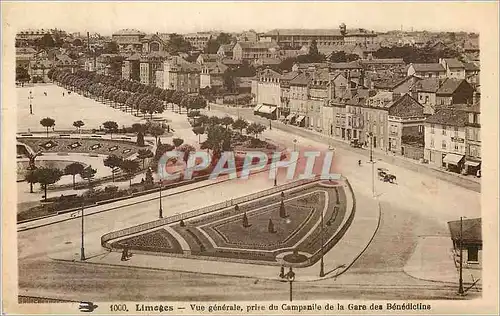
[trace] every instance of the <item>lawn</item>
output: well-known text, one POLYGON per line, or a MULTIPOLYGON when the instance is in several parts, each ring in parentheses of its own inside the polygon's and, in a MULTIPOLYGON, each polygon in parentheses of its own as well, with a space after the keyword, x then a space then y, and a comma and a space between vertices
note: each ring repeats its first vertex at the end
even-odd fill
POLYGON ((143 120, 132 115, 80 95, 74 92, 68 95, 67 90, 55 85, 36 85, 32 87, 16 87, 17 97, 17 132, 38 132, 45 131, 44 127, 40 125, 40 120, 46 117, 52 117, 55 121, 55 130, 72 130, 76 128, 72 125, 74 121, 81 120, 85 123, 84 129, 97 129, 106 121, 116 121, 119 126, 130 126, 143 120), (32 98, 33 114, 29 113, 30 95, 30 90, 32 98), (43 95, 46 91, 47 96, 43 95))

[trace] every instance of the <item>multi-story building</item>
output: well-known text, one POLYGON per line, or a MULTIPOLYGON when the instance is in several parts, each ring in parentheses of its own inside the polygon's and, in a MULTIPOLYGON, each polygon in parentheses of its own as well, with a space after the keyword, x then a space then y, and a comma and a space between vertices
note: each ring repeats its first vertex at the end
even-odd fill
POLYGON ((416 100, 407 93, 394 101, 388 108, 388 125, 389 123, 388 151, 415 159, 423 158, 424 134, 424 123, 425 119, 424 112, 424 107, 416 100))
POLYGON ((198 93, 200 88, 200 65, 194 63, 190 63, 177 56, 175 56, 163 63, 163 89, 170 89, 178 91, 183 91, 187 93, 198 93))
POLYGON ((290 83, 293 79, 299 75, 299 72, 293 71, 291 72, 287 72, 283 73, 280 79, 280 92, 281 92, 280 96, 281 104, 280 102, 279 114, 286 117, 287 121, 291 122, 294 117, 290 110, 290 83))
POLYGON ((480 172, 481 164, 481 135, 480 112, 480 103, 478 102, 472 105, 459 105, 454 107, 458 110, 461 110, 465 112, 467 116, 467 120, 465 124, 465 152, 464 173, 476 175, 479 170, 480 172))
POLYGON ((407 73, 408 76, 414 75, 418 77, 427 78, 439 78, 444 79, 446 76, 446 70, 441 63, 426 63, 422 64, 416 63, 415 64, 411 63, 408 68, 407 73))
POLYGON ((186 41, 188 41, 195 50, 203 51, 207 45, 208 41, 212 38, 213 34, 206 32, 199 32, 197 33, 193 33, 187 34, 183 36, 186 41))
POLYGON ((282 75, 279 73, 271 69, 265 69, 260 71, 254 80, 252 80, 252 93, 255 97, 254 104, 264 104, 271 105, 277 108, 281 103, 281 90, 280 83, 282 75))
POLYGON ((447 106, 454 104, 467 104, 472 102, 474 92, 474 88, 464 79, 445 79, 440 85, 440 86, 436 93, 436 103, 438 107, 447 106))
POLYGON ((133 29, 122 29, 112 34, 112 40, 117 43, 120 51, 126 51, 141 52, 143 48, 143 44, 142 39, 147 35, 139 30, 133 29))
POLYGON ((154 52, 149 54, 141 56, 140 61, 140 82, 143 84, 156 86, 156 72, 163 69, 163 63, 168 57, 167 53, 158 52, 154 52))
POLYGON ((429 163, 438 167, 443 167, 456 172, 460 172, 464 164, 464 157, 466 152, 465 139, 465 126, 468 120, 467 112, 461 110, 449 108, 438 109, 435 114, 427 118, 425 122, 424 133, 425 146, 424 151, 424 157, 429 163))
POLYGON ((54 30, 50 29, 26 29, 28 30, 24 30, 17 33, 15 39, 16 47, 31 46, 33 45, 46 34, 53 35, 54 35, 54 30))
POLYGON ((219 50, 218 48, 217 55, 218 55, 222 58, 232 58, 233 56, 233 51, 235 44, 236 43, 231 43, 229 44, 224 44, 220 45, 219 50))
POLYGON ((455 58, 441 58, 440 57, 439 62, 444 68, 446 72, 446 76, 447 78, 458 79, 464 79, 466 78, 465 73, 465 66, 462 62, 455 58))
POLYGON ((140 72, 141 74, 140 64, 141 56, 138 54, 134 54, 125 59, 122 66, 122 77, 123 79, 139 81, 141 80, 140 72))
POLYGON ((215 54, 200 54, 196 60, 196 62, 201 65, 202 65, 205 63, 213 63, 218 61, 221 59, 219 55, 215 54))
POLYGON ((250 31, 245 31, 238 35, 237 38, 238 41, 247 42, 258 42, 259 40, 259 35, 253 30, 248 30, 250 31))
POLYGON ((259 42, 255 43, 251 42, 237 42, 233 48, 233 59, 238 60, 244 60, 253 61, 257 60, 261 58, 266 58, 277 57, 279 54, 279 46, 274 42, 259 42))
POLYGON ((208 87, 219 88, 224 85, 224 81, 223 76, 228 67, 223 64, 219 62, 206 62, 201 66, 200 81, 200 88, 204 88, 208 87))

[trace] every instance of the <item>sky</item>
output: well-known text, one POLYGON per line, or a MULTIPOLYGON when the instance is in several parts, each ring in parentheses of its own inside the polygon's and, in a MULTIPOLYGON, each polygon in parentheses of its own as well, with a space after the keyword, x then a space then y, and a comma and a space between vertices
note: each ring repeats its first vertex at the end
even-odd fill
POLYGON ((35 28, 57 28, 72 32, 97 32, 103 35, 110 35, 121 28, 134 28, 146 32, 182 33, 209 30, 217 30, 235 32, 251 29, 261 32, 277 28, 337 28, 342 21, 349 28, 364 28, 377 31, 398 30, 402 28, 406 30, 451 31, 479 32, 481 11, 496 10, 495 3, 439 2, 284 2, 145 2, 138 3, 110 2, 36 2, 8 3, 2 2, 2 13, 11 27, 18 29, 35 28))

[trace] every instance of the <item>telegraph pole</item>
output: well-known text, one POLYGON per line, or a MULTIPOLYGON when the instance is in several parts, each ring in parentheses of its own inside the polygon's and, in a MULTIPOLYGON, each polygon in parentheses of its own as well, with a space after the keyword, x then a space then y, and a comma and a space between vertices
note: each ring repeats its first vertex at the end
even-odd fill
POLYGON ((370 139, 370 161, 372 168, 371 172, 372 174, 372 193, 373 197, 375 196, 375 192, 374 169, 373 152, 373 133, 371 132, 369 133, 370 139))
POLYGON ((322 277, 326 276, 325 275, 324 270, 324 215, 322 209, 321 211, 321 252, 320 271, 319 276, 322 277))
POLYGON ((463 252, 462 248, 463 242, 463 217, 460 217, 460 235, 459 252, 460 250, 459 257, 459 261, 460 259, 459 266, 459 288, 458 292, 459 296, 464 294, 463 283, 463 262, 462 264, 463 258, 463 252))
POLYGON ((159 217, 160 219, 163 218, 162 201, 162 182, 160 179, 160 189, 159 194, 160 192, 159 203, 159 217))
POLYGON ((82 202, 81 219, 81 255, 80 260, 83 261, 85 260, 84 241, 84 202, 82 202))

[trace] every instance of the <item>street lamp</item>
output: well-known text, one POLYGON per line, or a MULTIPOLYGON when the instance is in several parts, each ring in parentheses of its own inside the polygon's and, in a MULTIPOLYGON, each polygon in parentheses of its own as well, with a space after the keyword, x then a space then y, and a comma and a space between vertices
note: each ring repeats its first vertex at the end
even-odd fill
POLYGON ((373 133, 371 132, 370 131, 368 135, 370 138, 370 162, 372 166, 372 172, 371 170, 372 178, 372 195, 375 196, 375 190, 374 173, 374 169, 373 152, 373 133))
POLYGON ((459 257, 459 261, 460 259, 459 266, 459 285, 458 294, 460 295, 464 295, 463 282, 463 248, 462 250, 463 244, 463 217, 460 217, 460 233, 459 252, 460 250, 459 257))
POLYGON ((293 298, 292 293, 293 289, 293 285, 292 284, 295 279, 295 274, 292 269, 292 267, 290 267, 288 272, 285 274, 283 274, 283 268, 282 266, 281 271, 279 277, 289 282, 289 296, 290 302, 291 302, 293 298))
POLYGON ((162 201, 162 182, 160 179, 160 183, 159 200, 159 217, 160 219, 163 218, 162 201))
POLYGON ((32 103, 33 95, 32 97, 32 92, 30 89, 29 93, 29 97, 28 97, 30 104, 29 102, 30 110, 30 115, 34 114, 33 113, 32 108, 32 103))
POLYGON ((322 277, 326 276, 325 275, 324 270, 324 215, 322 210, 320 210, 321 212, 321 252, 320 271, 319 276, 322 277))
POLYGON ((82 202, 81 219, 81 255, 80 260, 83 261, 85 260, 84 241, 84 202, 82 202))
POLYGON ((270 120, 269 118, 269 129, 272 130, 272 123, 271 125, 272 121, 271 118, 270 120))

